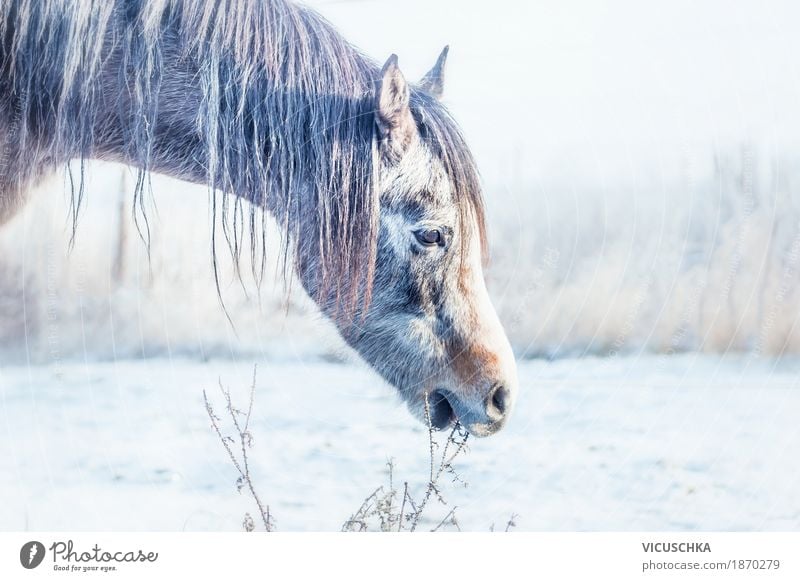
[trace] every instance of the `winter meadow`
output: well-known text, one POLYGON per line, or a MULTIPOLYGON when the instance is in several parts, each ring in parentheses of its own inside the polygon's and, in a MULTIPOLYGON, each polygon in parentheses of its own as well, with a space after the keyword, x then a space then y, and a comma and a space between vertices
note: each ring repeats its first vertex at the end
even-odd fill
MULTIPOLYGON (((218 239, 220 293, 212 269, 212 221, 208 189, 154 174, 142 206, 134 204, 135 175, 124 165, 94 161, 85 167, 85 194, 73 240, 69 177, 62 172, 37 187, 28 206, 0 231, 0 496, 19 500, 0 505, 0 530, 589 530, 797 530, 800 525, 800 385, 800 84, 800 42, 789 25, 800 15, 791 2, 761 6, 744 2, 645 6, 636 3, 411 2, 314 0, 310 2, 354 45, 381 61, 395 51, 408 78, 420 78, 445 43, 451 47, 444 101, 459 122, 479 164, 487 207, 490 259, 485 273, 488 289, 518 361, 520 396, 507 428, 489 439, 465 438, 459 431, 434 433, 412 417, 399 395, 350 350, 296 281, 283 279, 279 252, 270 253, 264 281, 256 283, 245 251, 238 267, 218 239)), ((278 231, 271 223, 265 246, 279 248, 278 231)), ((73 163, 73 180, 84 171, 73 163)))

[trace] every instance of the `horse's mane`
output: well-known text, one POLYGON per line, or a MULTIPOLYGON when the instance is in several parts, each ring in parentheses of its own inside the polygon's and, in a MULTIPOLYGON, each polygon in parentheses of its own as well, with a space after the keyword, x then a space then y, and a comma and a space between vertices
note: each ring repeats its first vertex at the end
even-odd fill
MULTIPOLYGON (((125 157, 139 168, 133 212, 147 223, 143 200, 155 146, 174 152, 176 169, 189 158, 202 166, 211 191, 214 216, 221 212, 224 235, 238 265, 247 232, 257 281, 264 272, 264 219, 259 207, 270 207, 282 226, 284 259, 292 255, 292 247, 319 261, 321 289, 334 289, 342 280, 362 281, 371 289, 377 242, 379 195, 376 180, 378 158, 373 115, 378 66, 351 46, 329 23, 312 10, 281 0, 0 0, 0 71, 18 101, 14 105, 25 122, 20 129, 19 141, 44 139, 56 158, 76 158, 82 164, 95 153, 98 114, 119 104, 104 103, 101 82, 108 59, 119 58, 119 82, 132 114, 121 119, 125 157), (172 58, 194 65, 202 99, 193 115, 199 144, 187 152, 187 144, 169 143, 169 134, 156 123, 176 88, 167 70, 172 58)), ((483 210, 477 170, 459 130, 440 103, 418 89, 412 89, 412 107, 423 137, 444 164, 464 212, 475 212, 484 241, 483 210)), ((73 189, 73 214, 76 218, 83 191, 82 178, 73 189)), ((349 285, 355 294, 345 298, 354 305, 358 285, 349 285)))

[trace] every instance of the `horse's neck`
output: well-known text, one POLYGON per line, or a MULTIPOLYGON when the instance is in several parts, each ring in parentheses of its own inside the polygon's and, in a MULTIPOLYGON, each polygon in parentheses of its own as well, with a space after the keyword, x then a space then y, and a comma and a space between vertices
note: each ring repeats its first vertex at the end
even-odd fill
MULTIPOLYGON (((270 132, 281 128, 261 127, 265 141, 260 151, 252 143, 245 149, 221 151, 209 142, 208 129, 200 130, 199 125, 203 123, 215 123, 216 119, 202 121, 208 106, 200 82, 199 64, 183 57, 178 47, 166 43, 161 58, 161 80, 157 90, 154 121, 145 134, 140 134, 143 128, 142 117, 151 113, 132 100, 130 87, 121 85, 132 82, 119 73, 122 63, 118 54, 108 59, 103 75, 104 102, 115 104, 98 118, 93 157, 120 162, 142 169, 197 184, 211 186, 244 199, 262 207, 280 221, 286 216, 286 196, 305 196, 308 190, 302 169, 293 178, 292 192, 287 192, 274 182, 275 176, 266 176, 272 183, 258 183, 254 189, 231 184, 230 167, 225 167, 225 162, 251 168, 264 160, 254 160, 255 156, 267 157, 266 140, 270 132)), ((284 152, 276 151, 269 154, 279 156, 284 152)))
POLYGON ((120 162, 145 170, 159 173, 197 184, 208 184, 207 157, 202 137, 197 128, 197 112, 202 105, 202 92, 197 80, 198 72, 196 67, 178 57, 175 48, 168 46, 163 55, 157 95, 147 95, 145 104, 136 101, 131 85, 138 81, 119 73, 124 65, 120 51, 113 52, 106 62, 101 78, 102 101, 109 105, 98 112, 94 134, 93 157, 120 162))

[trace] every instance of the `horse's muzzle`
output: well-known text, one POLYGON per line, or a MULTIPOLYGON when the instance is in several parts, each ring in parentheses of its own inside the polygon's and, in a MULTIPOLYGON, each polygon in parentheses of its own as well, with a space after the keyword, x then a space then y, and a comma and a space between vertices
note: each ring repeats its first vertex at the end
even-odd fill
POLYGON ((457 420, 470 434, 479 437, 484 437, 494 434, 503 427, 513 406, 513 400, 512 391, 503 384, 494 384, 483 399, 479 401, 472 401, 461 398, 453 392, 440 389, 433 392, 429 399, 429 413, 431 425, 437 429, 444 429, 457 420))

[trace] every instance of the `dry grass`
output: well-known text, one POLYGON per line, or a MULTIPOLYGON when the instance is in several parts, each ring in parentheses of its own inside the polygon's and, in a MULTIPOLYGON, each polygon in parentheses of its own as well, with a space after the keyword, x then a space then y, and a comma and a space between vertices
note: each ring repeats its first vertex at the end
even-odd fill
MULTIPOLYGON (((466 488, 467 484, 461 477, 454 466, 455 459, 467 452, 468 432, 457 422, 443 439, 431 425, 429 405, 426 397, 425 408, 429 454, 429 467, 425 483, 417 497, 410 492, 413 487, 405 480, 400 488, 395 481, 395 468, 393 460, 387 461, 388 483, 380 486, 367 496, 359 507, 344 523, 340 529, 344 532, 416 532, 428 518, 431 532, 450 530, 461 530, 456 514, 457 506, 450 506, 443 493, 444 486, 457 484, 466 488), (433 505, 448 510, 442 519, 430 520, 433 505)), ((205 391, 203 393, 206 409, 213 428, 238 474, 236 484, 238 492, 247 489, 254 500, 264 530, 268 532, 276 529, 269 505, 264 503, 257 493, 250 469, 248 451, 252 448, 254 441, 250 428, 250 420, 253 410, 256 381, 255 368, 247 408, 244 412, 233 405, 230 392, 219 382, 219 388, 225 401, 225 408, 235 435, 227 435, 223 430, 221 418, 216 415, 205 391)), ((242 528, 248 532, 256 530, 255 519, 248 513, 243 517, 242 528)), ((516 526, 517 515, 512 514, 505 527, 505 532, 516 526)))

